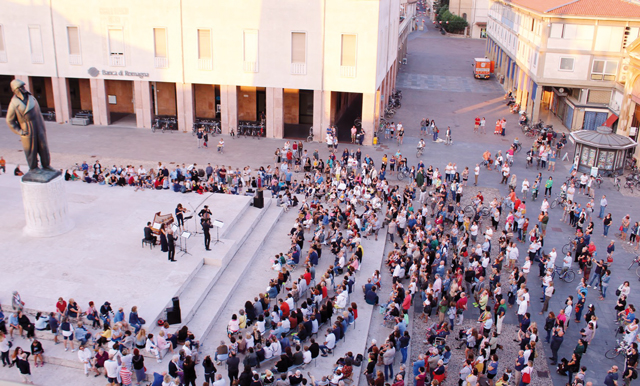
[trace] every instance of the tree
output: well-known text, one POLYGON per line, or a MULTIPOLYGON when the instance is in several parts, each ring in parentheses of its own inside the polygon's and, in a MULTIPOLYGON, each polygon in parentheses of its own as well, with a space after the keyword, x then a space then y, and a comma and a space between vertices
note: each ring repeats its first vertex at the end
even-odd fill
POLYGON ((449 33, 459 33, 463 31, 468 25, 467 21, 462 18, 462 17, 452 14, 449 10, 447 6, 442 6, 437 9, 437 20, 442 27, 449 33))

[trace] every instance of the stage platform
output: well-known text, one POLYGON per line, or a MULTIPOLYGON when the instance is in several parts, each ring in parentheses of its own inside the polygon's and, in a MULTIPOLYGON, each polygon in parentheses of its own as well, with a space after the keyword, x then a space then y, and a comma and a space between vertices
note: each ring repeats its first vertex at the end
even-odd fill
MULTIPOLYGON (((136 191, 129 187, 112 187, 76 182, 66 183, 70 215, 76 225, 69 233, 53 238, 31 238, 22 233, 25 223, 18 177, 3 175, 0 179, 0 208, 0 243, 4 247, 0 258, 5 274, 0 282, 0 300, 5 310, 10 308, 12 291, 18 290, 26 304, 25 308, 29 314, 54 311, 57 297, 74 298, 84 310, 92 299, 98 306, 108 299, 114 308, 123 307, 127 316, 132 306, 138 306, 139 313, 149 324, 160 318, 165 318, 165 308, 170 305, 172 297, 181 296, 182 319, 189 319, 217 278, 270 206, 272 200, 266 199, 264 209, 252 208, 251 197, 216 194, 199 195, 194 193, 182 194, 169 191, 136 191), (178 203, 193 211, 205 204, 214 212, 212 218, 222 220, 225 225, 220 231, 221 243, 214 245, 216 230, 212 230, 212 251, 204 251, 203 234, 193 234, 186 243, 189 254, 183 254, 177 247, 176 256, 177 262, 169 262, 158 246, 142 246, 143 228, 156 212, 172 213, 178 203)), ((195 217, 185 225, 190 232, 201 231, 196 225, 195 217)))

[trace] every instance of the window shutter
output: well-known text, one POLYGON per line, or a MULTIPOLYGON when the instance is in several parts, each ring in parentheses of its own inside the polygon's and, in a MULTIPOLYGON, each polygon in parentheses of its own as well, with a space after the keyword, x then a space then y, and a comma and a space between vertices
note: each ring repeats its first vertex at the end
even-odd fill
POLYGON ((341 66, 350 66, 354 67, 356 64, 356 35, 342 35, 342 45, 341 66))
POLYGON ((198 51, 199 59, 209 59, 212 57, 211 50, 211 34, 210 30, 206 30, 198 29, 198 51))
POLYGON ((109 46, 110 54, 115 55, 124 55, 123 31, 122 29, 110 29, 108 32, 109 42, 109 46))
POLYGON ((258 30, 244 30, 244 62, 257 62, 258 56, 258 30))
POLYGON ((4 40, 4 35, 3 26, 0 25, 0 52, 5 51, 4 40))
POLYGON ((155 57, 159 57, 166 58, 167 56, 167 48, 166 33, 166 29, 162 28, 154 28, 154 35, 155 53, 155 57))
POLYGON ((306 33, 296 32, 292 32, 292 48, 291 59, 292 63, 306 63, 306 33))
POLYGON ((30 26, 29 29, 29 33, 31 53, 34 54, 42 54, 42 42, 41 38, 40 27, 38 26, 30 26))
POLYGON ((79 32, 77 27, 67 27, 68 37, 69 54, 72 55, 80 55, 80 54, 79 32))

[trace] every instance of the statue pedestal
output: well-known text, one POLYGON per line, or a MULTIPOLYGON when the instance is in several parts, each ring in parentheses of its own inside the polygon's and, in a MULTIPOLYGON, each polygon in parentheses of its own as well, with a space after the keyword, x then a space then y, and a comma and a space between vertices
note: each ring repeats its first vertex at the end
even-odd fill
POLYGON ((72 229, 74 225, 69 217, 66 193, 63 176, 59 176, 47 183, 31 182, 21 181, 21 187, 26 223, 25 231, 27 235, 34 237, 50 237, 59 235, 67 232, 72 229))

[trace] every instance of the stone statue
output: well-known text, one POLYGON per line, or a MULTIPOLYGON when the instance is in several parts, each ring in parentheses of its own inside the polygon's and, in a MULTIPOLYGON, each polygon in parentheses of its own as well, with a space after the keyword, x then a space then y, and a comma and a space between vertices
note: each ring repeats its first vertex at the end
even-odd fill
POLYGON ((50 165, 50 155, 46 135, 46 130, 45 125, 38 102, 24 87, 24 82, 18 79, 14 79, 11 83, 11 89, 14 94, 8 107, 6 118, 7 123, 10 129, 15 133, 21 136, 21 140, 30 171, 22 178, 23 181, 47 183, 62 173, 53 169, 50 165), (40 160, 41 168, 38 167, 38 156, 40 160))

